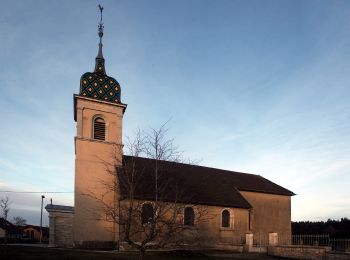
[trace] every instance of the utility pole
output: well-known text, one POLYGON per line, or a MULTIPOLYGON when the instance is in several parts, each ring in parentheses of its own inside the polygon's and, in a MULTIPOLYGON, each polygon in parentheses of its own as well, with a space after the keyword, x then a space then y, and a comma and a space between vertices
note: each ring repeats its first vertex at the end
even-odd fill
POLYGON ((40 243, 42 243, 42 232, 43 234, 42 229, 42 223, 43 207, 43 201, 45 197, 43 194, 41 197, 41 209, 40 224, 40 243))

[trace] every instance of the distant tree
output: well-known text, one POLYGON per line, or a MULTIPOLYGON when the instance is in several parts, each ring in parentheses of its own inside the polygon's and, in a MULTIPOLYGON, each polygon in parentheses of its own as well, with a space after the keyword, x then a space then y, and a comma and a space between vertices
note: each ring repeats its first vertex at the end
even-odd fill
MULTIPOLYGON (((0 211, 1 216, 5 221, 5 225, 7 225, 7 221, 9 210, 10 212, 10 206, 9 208, 10 203, 10 199, 6 196, 5 198, 1 198, 0 201, 0 205, 1 213, 0 211)), ((5 244, 7 244, 8 232, 6 227, 5 232, 5 244)))
POLYGON ((312 222, 308 221, 292 222, 292 232, 294 235, 297 234, 326 234, 333 238, 350 238, 350 220, 346 218, 341 218, 340 220, 336 220, 328 219, 326 222, 322 221, 312 222))
POLYGON ((25 226, 27 221, 25 221, 27 220, 19 216, 17 216, 13 218, 13 223, 18 226, 25 226))

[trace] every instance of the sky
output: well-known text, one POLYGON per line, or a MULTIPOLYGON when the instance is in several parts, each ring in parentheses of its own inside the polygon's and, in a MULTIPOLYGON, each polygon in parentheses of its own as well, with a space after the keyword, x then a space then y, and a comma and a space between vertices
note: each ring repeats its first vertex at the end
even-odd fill
MULTIPOLYGON (((200 161, 200 165, 261 175, 298 194, 292 198, 292 221, 339 219, 350 215, 350 1, 294 1, 175 0, 61 1, 0 1, 0 109, 2 116, 0 127, 0 197, 9 196, 11 203, 10 220, 15 216, 22 216, 31 224, 39 225, 41 196, 45 195, 44 206, 52 199, 54 204, 74 205, 74 138, 76 131, 73 115, 73 94, 79 92, 79 81, 82 74, 93 70, 98 48, 97 26, 99 18, 98 3, 104 6, 104 27, 103 47, 107 74, 117 79, 121 86, 122 102, 128 104, 124 117, 123 138, 132 137, 137 129, 157 128, 170 119, 168 137, 172 138, 188 158, 200 161)), ((44 209, 44 225, 48 225, 48 216, 44 209)))

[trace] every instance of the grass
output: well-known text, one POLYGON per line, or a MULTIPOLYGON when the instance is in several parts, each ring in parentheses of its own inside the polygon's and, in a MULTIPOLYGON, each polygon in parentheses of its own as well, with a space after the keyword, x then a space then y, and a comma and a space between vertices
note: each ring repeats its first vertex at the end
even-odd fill
MULTIPOLYGON (((22 259, 29 260, 33 259, 46 260, 51 260, 82 259, 86 260, 99 259, 103 260, 107 259, 128 260, 134 260, 138 259, 138 254, 133 252, 99 251, 72 249, 51 248, 30 246, 12 245, 5 246, 0 244, 0 260, 15 259, 22 259)), ((192 253, 189 251, 178 251, 176 252, 150 252, 146 254, 145 259, 147 260, 151 259, 158 260, 185 260, 194 259, 198 260, 202 259, 211 260, 221 260, 228 259, 227 256, 230 256, 229 259, 259 259, 271 260, 276 258, 265 256, 267 255, 241 254, 221 254, 220 257, 218 253, 213 256, 208 256, 208 253, 192 253)))

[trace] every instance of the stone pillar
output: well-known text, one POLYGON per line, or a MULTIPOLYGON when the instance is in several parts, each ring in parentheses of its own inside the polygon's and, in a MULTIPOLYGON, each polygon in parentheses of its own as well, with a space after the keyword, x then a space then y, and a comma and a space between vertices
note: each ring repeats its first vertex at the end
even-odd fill
POLYGON ((54 216, 51 215, 53 214, 49 215, 49 247, 53 247, 57 246, 55 244, 55 228, 56 224, 55 226, 56 221, 54 216))
POLYGON ((54 246, 65 247, 73 247, 73 222, 74 208, 70 206, 56 205, 49 204, 45 208, 49 214, 49 246, 54 247, 54 246))
POLYGON ((276 233, 269 233, 269 246, 274 246, 278 245, 278 234, 276 233))
POLYGON ((244 251, 246 252, 250 252, 252 250, 253 246, 253 234, 251 233, 246 233, 246 241, 244 247, 244 251))

